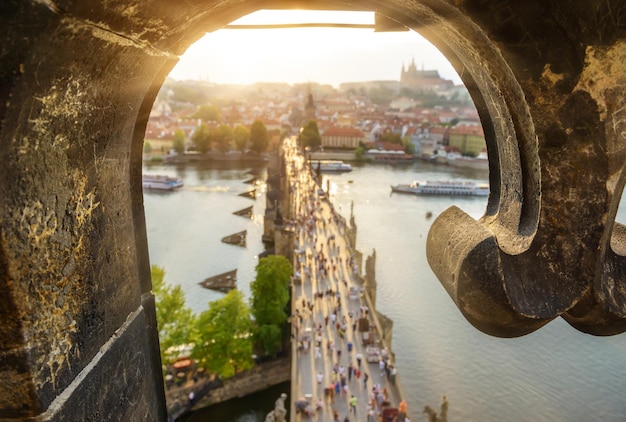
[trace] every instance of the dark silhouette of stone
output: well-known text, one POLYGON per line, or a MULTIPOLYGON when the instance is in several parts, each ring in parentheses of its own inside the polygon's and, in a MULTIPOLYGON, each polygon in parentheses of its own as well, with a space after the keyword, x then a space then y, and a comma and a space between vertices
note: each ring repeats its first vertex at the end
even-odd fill
POLYGON ((247 230, 242 231, 225 237, 220 240, 224 243, 244 247, 246 246, 247 230))
POLYGON ((236 215, 248 218, 252 218, 253 214, 253 208, 252 206, 233 212, 234 215, 236 215))
POLYGON ((237 270, 233 270, 214 276, 210 277, 199 283, 203 287, 209 289, 218 291, 223 293, 227 293, 232 290, 237 288, 237 270))
POLYGON ((256 199, 256 189, 252 189, 252 190, 240 194, 237 196, 240 196, 252 199, 256 199))

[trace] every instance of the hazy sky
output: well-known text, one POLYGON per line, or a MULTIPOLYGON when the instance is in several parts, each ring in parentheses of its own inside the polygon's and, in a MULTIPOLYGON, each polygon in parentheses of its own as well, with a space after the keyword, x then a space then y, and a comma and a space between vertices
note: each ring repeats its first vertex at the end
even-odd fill
MULTIPOLYGON (((418 69, 438 69, 441 76, 460 84, 460 79, 450 64, 436 48, 415 32, 376 33, 370 29, 302 28, 298 29, 280 29, 246 30, 223 29, 206 35, 190 47, 170 74, 175 79, 201 79, 216 83, 245 84, 256 82, 316 82, 337 85, 342 82, 353 82, 373 80, 399 80, 402 64, 407 65, 414 59, 418 69)), ((318 23, 324 22, 341 23, 374 23, 373 13, 365 12, 264 11, 259 11, 232 23, 239 24, 318 23)))

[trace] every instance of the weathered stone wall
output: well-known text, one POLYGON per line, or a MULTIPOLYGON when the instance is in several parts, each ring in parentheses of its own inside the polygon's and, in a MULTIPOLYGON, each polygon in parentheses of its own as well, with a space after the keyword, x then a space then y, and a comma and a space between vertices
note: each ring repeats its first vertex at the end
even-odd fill
POLYGON ((376 252, 374 248, 372 255, 366 257, 365 269, 364 284, 369 297, 370 297, 371 303, 374 308, 376 307, 377 289, 377 284, 375 268, 376 268, 376 252))
MULTIPOLYGON (((296 0, 267 1, 201 0, 190 2, 163 0, 4 0, 0 6, 0 259, 1 324, 0 347, 0 418, 55 420, 164 420, 165 414, 151 290, 141 183, 142 142, 149 111, 161 84, 179 55, 202 35, 259 8, 303 6, 296 0)), ((311 0, 305 7, 375 10, 422 33, 444 53, 459 72, 479 110, 486 137, 490 166, 491 197, 484 217, 476 221, 457 209, 448 210, 434 222, 428 241, 429 262, 464 316, 478 328, 493 335, 511 336, 527 334, 560 315, 577 329, 602 336, 626 331, 626 229, 614 221, 626 178, 624 167, 626 155, 626 7, 622 0, 524 0, 365 0, 358 2, 311 0)))
POLYGON ((224 381, 223 387, 212 390, 195 405, 192 410, 197 410, 211 405, 235 398, 240 398, 266 389, 273 386, 290 381, 291 373, 291 367, 290 358, 282 358, 277 360, 256 365, 249 371, 244 372, 224 381))
POLYGON ((3 292, 2 328, 11 330, 2 334, 0 369, 5 380, 0 387, 0 418, 42 417, 51 420, 105 419, 110 413, 126 419, 160 419, 164 417, 158 355, 150 281, 141 207, 140 165, 130 166, 141 161, 141 142, 130 142, 140 133, 156 91, 152 89, 154 77, 145 79, 147 66, 160 68, 172 58, 167 54, 140 45, 70 13, 62 13, 39 2, 10 2, 2 4, 2 42, 1 99, 0 186, 1 256, 0 284, 3 292))
MULTIPOLYGON (((481 55, 466 71, 474 75, 467 85, 478 107, 485 130, 490 164, 491 193, 487 214, 477 222, 457 209, 449 209, 434 222, 428 240, 428 261, 465 317, 478 328, 490 334, 507 337, 527 334, 560 315, 577 329, 597 335, 617 334, 626 329, 626 285, 624 281, 624 255, 611 244, 623 243, 624 238, 614 221, 624 184, 625 133, 623 116, 625 103, 624 40, 626 25, 625 4, 619 1, 559 1, 550 3, 461 1, 459 11, 473 20, 478 32, 464 37, 471 45, 479 38, 486 40, 483 49, 474 44, 467 53, 481 55), (472 66, 484 66, 482 73, 472 66)), ((467 63, 463 53, 457 52, 458 58, 467 63)))

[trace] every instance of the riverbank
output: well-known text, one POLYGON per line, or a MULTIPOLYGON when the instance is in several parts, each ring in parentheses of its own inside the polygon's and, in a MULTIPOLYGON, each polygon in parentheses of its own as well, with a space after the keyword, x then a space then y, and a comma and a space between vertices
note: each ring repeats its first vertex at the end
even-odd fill
POLYGON ((169 417, 173 420, 187 420, 187 415, 236 398, 240 398, 264 391, 272 387, 290 382, 291 373, 289 356, 266 362, 259 363, 249 370, 240 372, 228 379, 222 380, 213 376, 207 376, 203 373, 194 371, 186 373, 175 383, 166 384, 166 399, 169 417))
POLYGON ((198 410, 192 413, 187 414, 181 417, 177 422, 205 422, 209 421, 230 422, 263 422, 270 411, 274 409, 276 398, 285 392, 289 391, 290 387, 290 383, 282 383, 242 398, 236 398, 198 410))
POLYGON ((235 398, 239 398, 262 391, 273 386, 289 382, 291 373, 290 366, 290 357, 285 357, 257 364, 250 370, 241 372, 223 382, 222 386, 218 388, 212 389, 203 397, 194 404, 191 410, 194 411, 235 398))

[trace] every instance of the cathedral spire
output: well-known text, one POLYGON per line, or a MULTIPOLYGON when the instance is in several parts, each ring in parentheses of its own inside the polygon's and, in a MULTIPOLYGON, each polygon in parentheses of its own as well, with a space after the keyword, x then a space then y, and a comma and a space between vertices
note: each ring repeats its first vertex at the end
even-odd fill
POLYGON ((306 121, 313 120, 317 119, 316 118, 316 107, 314 102, 314 98, 312 93, 310 84, 308 84, 307 89, 308 92, 307 101, 305 105, 305 117, 306 121))

